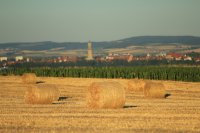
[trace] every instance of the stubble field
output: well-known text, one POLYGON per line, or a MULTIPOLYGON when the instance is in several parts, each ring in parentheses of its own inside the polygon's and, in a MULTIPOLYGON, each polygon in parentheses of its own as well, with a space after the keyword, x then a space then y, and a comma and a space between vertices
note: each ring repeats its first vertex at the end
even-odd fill
POLYGON ((123 109, 91 109, 86 107, 86 96, 87 88, 93 81, 116 81, 121 83, 126 88, 128 80, 122 79, 108 79, 64 78, 59 78, 39 77, 37 81, 42 81, 46 84, 56 84, 61 93, 60 100, 52 104, 42 105, 32 105, 24 103, 24 93, 28 86, 28 85, 22 83, 20 76, 0 76, 0 132, 18 132, 22 133, 31 132, 90 132, 94 133, 97 132, 131 132, 187 132, 200 132, 200 83, 192 83, 168 81, 153 81, 156 82, 163 82, 168 93, 172 94, 166 99, 156 99, 144 98, 143 93, 136 93, 126 90, 126 103, 123 109))

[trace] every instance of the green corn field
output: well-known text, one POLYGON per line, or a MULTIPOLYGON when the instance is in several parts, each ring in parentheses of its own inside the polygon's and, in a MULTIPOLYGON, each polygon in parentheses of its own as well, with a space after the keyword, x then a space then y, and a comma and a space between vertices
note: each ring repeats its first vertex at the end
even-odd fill
POLYGON ((129 79, 134 78, 143 79, 160 80, 164 80, 183 81, 196 82, 200 81, 200 68, 198 67, 177 67, 157 66, 144 66, 140 67, 75 67, 55 68, 46 67, 32 68, 11 68, 4 70, 0 70, 0 75, 22 75, 23 73, 27 73, 31 72, 32 73, 36 73, 37 76, 46 77, 69 77, 90 78, 120 78, 129 79))

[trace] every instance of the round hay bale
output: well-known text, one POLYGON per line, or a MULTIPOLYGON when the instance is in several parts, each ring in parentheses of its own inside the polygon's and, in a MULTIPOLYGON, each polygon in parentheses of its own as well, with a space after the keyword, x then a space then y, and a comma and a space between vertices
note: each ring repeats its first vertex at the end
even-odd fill
POLYGON ((123 87, 120 83, 116 82, 94 82, 89 86, 88 90, 87 99, 87 106, 91 108, 123 108, 125 104, 125 91, 123 87))
POLYGON ((135 80, 132 80, 128 81, 128 90, 130 91, 139 92, 143 92, 146 82, 143 80, 133 79, 135 80))
POLYGON ((145 84, 144 91, 144 95, 145 97, 154 98, 165 98, 166 95, 165 86, 161 83, 148 82, 145 84))
POLYGON ((22 76, 22 82, 28 84, 35 84, 37 82, 37 78, 35 74, 36 73, 24 73, 22 76))
POLYGON ((57 101, 59 98, 60 94, 59 90, 55 85, 39 84, 34 84, 36 85, 32 85, 28 86, 27 90, 26 90, 24 98, 25 98, 25 102, 29 104, 50 104, 54 101, 57 101))

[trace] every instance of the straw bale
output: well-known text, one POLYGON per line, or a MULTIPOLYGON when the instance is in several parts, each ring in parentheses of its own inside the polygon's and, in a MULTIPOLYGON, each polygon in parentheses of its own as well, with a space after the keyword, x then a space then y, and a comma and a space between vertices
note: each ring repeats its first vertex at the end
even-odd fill
POLYGON ((87 106, 91 108, 120 108, 124 107, 125 101, 125 92, 124 88, 120 83, 116 82, 94 82, 89 86, 88 90, 87 99, 87 106))
POLYGON ((151 82, 147 82, 144 88, 144 95, 145 97, 154 98, 165 98, 166 94, 165 87, 163 84, 164 83, 157 83, 151 82))
POLYGON ((54 101, 57 101, 59 98, 60 94, 59 90, 56 86, 56 85, 40 84, 37 84, 33 85, 29 85, 25 93, 24 99, 25 97, 25 102, 29 104, 50 104, 54 101))
POLYGON ((143 92, 146 82, 144 80, 134 79, 133 80, 129 80, 128 83, 128 90, 130 91, 139 92, 143 92))
POLYGON ((35 74, 36 73, 24 73, 22 76, 22 82, 28 84, 35 84, 37 82, 37 78, 35 74))

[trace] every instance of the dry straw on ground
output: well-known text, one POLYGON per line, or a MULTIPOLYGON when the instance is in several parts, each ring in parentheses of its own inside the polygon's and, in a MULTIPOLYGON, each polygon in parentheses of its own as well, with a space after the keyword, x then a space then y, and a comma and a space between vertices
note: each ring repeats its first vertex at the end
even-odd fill
POLYGON ((120 83, 116 82, 95 82, 91 84, 88 89, 87 100, 87 106, 91 108, 120 108, 124 107, 125 103, 125 92, 124 88, 120 83))
POLYGON ((144 89, 146 82, 145 81, 140 79, 141 80, 137 79, 132 79, 134 80, 129 80, 128 83, 128 90, 131 91, 138 92, 142 92, 144 89))
POLYGON ((161 83, 147 82, 144 88, 144 95, 145 97, 154 98, 165 98, 166 95, 165 86, 161 83))
POLYGON ((28 84, 35 84, 37 82, 37 78, 35 74, 36 73, 24 73, 22 76, 22 82, 28 84))
POLYGON ((36 85, 32 85, 28 86, 27 90, 26 90, 24 98, 25 98, 25 102, 29 104, 50 104, 54 101, 57 101, 59 98, 60 94, 59 90, 55 85, 39 84, 34 84, 36 85))

